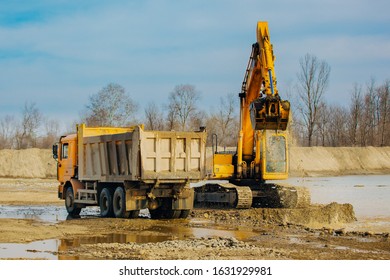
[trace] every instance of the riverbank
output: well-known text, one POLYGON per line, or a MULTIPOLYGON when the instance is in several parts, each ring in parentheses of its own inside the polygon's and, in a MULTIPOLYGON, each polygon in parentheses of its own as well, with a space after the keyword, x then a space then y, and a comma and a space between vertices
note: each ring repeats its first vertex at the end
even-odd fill
POLYGON ((327 176, 356 175, 387 174, 390 174, 390 147, 290 147, 290 177, 327 176))

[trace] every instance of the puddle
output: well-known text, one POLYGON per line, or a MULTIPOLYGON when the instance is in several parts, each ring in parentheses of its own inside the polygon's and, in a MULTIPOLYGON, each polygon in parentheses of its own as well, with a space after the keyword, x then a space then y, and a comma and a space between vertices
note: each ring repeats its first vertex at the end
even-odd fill
POLYGON ((64 207, 50 206, 8 206, 0 205, 0 218, 24 219, 31 219, 48 222, 53 222, 64 221, 67 217, 67 213, 64 207))
MULTIPOLYGON (((0 205, 0 218, 25 219, 32 219, 44 222, 54 223, 67 220, 72 219, 68 214, 64 206, 18 206, 0 205)), ((100 210, 96 207, 88 207, 83 209, 80 216, 82 218, 91 217, 95 217, 100 215, 100 210)))
MULTIPOLYGON (((192 227, 188 227, 188 224, 157 225, 140 232, 139 231, 127 233, 116 233, 99 236, 86 236, 69 239, 62 239, 58 240, 54 239, 33 242, 25 244, 13 243, 0 243, 0 259, 9 259, 7 258, 20 259, 75 259, 75 257, 66 256, 65 252, 87 244, 110 243, 155 243, 173 240, 186 240, 190 238, 233 237, 241 241, 246 241, 258 236, 259 232, 248 229, 228 229, 221 227, 208 228, 196 227, 198 222, 190 222, 192 227)), ((199 222, 199 225, 203 224, 199 222)))
POLYGON ((53 260, 58 259, 57 255, 60 241, 55 239, 47 239, 49 240, 37 241, 25 244, 11 243, 0 243, 0 259, 42 259, 53 260))
MULTIPOLYGON (((23 219, 31 219, 40 221, 45 222, 54 223, 67 220, 83 218, 100 218, 100 211, 99 207, 87 207, 82 209, 80 216, 76 218, 69 216, 64 206, 20 206, 0 205, 0 218, 23 219)), ((140 211, 140 217, 150 217, 148 210, 146 209, 140 211)))

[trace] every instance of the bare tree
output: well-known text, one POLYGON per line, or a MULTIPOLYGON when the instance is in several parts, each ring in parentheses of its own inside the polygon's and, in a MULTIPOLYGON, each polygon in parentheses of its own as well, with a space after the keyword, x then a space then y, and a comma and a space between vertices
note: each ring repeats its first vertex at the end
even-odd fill
POLYGON ((299 109, 300 111, 307 130, 308 145, 312 147, 312 140, 318 118, 318 111, 325 91, 329 83, 330 67, 325 61, 321 61, 315 56, 308 54, 306 54, 304 58, 300 59, 300 71, 298 74, 298 91, 300 102, 299 109))
POLYGON ((163 130, 164 126, 163 112, 161 111, 157 105, 153 102, 150 102, 145 109, 145 120, 146 128, 152 130, 163 130))
POLYGON ((90 96, 89 100, 89 104, 86 105, 86 112, 83 118, 86 123, 91 126, 125 126, 130 124, 137 110, 137 105, 125 91, 125 89, 120 85, 114 83, 110 83, 95 94, 90 96))
POLYGON ((198 130, 202 127, 207 127, 207 123, 208 115, 205 110, 197 110, 196 114, 193 114, 190 120, 189 126, 193 129, 191 130, 198 130))
POLYGON ((378 132, 379 140, 379 145, 382 146, 389 145, 390 143, 390 139, 389 141, 390 135, 390 80, 386 80, 383 85, 378 88, 377 91, 379 99, 379 106, 378 110, 379 116, 379 123, 378 127, 379 133, 378 132))
POLYGON ((345 146, 346 144, 347 139, 346 134, 346 120, 348 116, 347 115, 347 111, 344 107, 337 105, 333 105, 330 109, 332 113, 332 118, 328 119, 330 120, 329 125, 329 133, 328 133, 330 141, 330 146, 336 147, 339 146, 345 146))
POLYGON ((353 146, 357 145, 358 137, 358 129, 361 124, 361 117, 363 112, 362 89, 360 85, 356 84, 355 83, 353 90, 351 94, 351 101, 349 113, 349 120, 347 124, 348 125, 349 143, 353 146))
POLYGON ((41 123, 42 119, 42 115, 39 109, 37 108, 35 103, 26 102, 23 108, 22 115, 22 120, 20 124, 17 129, 15 140, 16 139, 17 149, 21 149, 26 148, 35 147, 36 145, 37 130, 41 123))
POLYGON ((169 105, 168 103, 166 110, 167 110, 166 121, 166 126, 168 130, 177 130, 178 128, 178 124, 176 120, 177 116, 175 105, 170 103, 169 105))
POLYGON ((192 116, 196 113, 197 109, 197 103, 200 98, 200 93, 196 90, 195 86, 188 84, 183 85, 179 85, 175 86, 174 90, 170 93, 169 98, 169 103, 168 107, 170 112, 168 117, 172 119, 176 119, 179 125, 180 130, 184 131, 189 129, 189 121, 192 116))
POLYGON ((59 120, 45 118, 44 123, 44 127, 45 133, 41 138, 39 145, 40 148, 50 148, 54 143, 58 141, 60 134, 60 125, 58 121, 59 120))
POLYGON ((329 126, 330 122, 329 121, 329 117, 331 114, 331 110, 329 106, 325 103, 323 102, 319 105, 318 112, 318 120, 317 124, 318 128, 318 136, 319 140, 317 141, 317 145, 326 146, 327 144, 327 139, 329 131, 329 126))
POLYGON ((238 99, 234 94, 229 94, 220 98, 218 110, 214 113, 212 113, 210 117, 215 124, 214 129, 211 134, 215 132, 218 136, 218 145, 223 146, 235 146, 237 141, 238 131, 238 117, 236 113, 239 106, 238 103, 238 99))
POLYGON ((372 78, 368 84, 367 83, 366 91, 363 98, 363 103, 364 109, 361 117, 362 121, 359 131, 360 137, 360 146, 374 146, 375 142, 374 137, 375 139, 376 116, 377 116, 376 111, 376 101, 375 82, 372 78))
POLYGON ((5 115, 0 121, 0 149, 10 149, 14 147, 14 140, 16 132, 16 128, 17 126, 15 117, 12 115, 5 115))

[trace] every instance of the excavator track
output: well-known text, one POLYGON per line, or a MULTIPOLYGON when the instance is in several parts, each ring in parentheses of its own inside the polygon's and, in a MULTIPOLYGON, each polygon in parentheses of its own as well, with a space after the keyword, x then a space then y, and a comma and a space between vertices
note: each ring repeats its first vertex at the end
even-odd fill
POLYGON ((230 183, 208 183, 202 186, 194 188, 195 194, 194 206, 197 208, 226 208, 247 209, 252 207, 261 208, 304 208, 310 205, 310 192, 305 188, 285 185, 271 184, 263 184, 251 187, 247 186, 240 186, 230 183))
POLYGON ((233 204, 234 204, 235 208, 240 209, 250 208, 252 204, 252 190, 247 186, 237 186, 233 184, 229 183, 222 183, 224 184, 219 184, 222 188, 226 188, 235 191, 236 195, 236 198, 233 204))
POLYGON ((242 187, 236 187, 237 197, 237 201, 236 208, 239 209, 243 209, 250 208, 252 204, 252 192, 250 188, 248 187, 244 187, 240 186, 242 187))
POLYGON ((250 208, 252 204, 252 190, 247 186, 237 186, 233 184, 229 183, 211 183, 198 187, 194 187, 195 193, 194 207, 199 208, 234 208, 241 209, 250 208))
POLYGON ((265 184, 258 188, 253 190, 253 194, 254 198, 252 206, 254 207, 275 208, 304 208, 310 206, 311 200, 310 193, 307 188, 287 185, 271 184, 265 184))

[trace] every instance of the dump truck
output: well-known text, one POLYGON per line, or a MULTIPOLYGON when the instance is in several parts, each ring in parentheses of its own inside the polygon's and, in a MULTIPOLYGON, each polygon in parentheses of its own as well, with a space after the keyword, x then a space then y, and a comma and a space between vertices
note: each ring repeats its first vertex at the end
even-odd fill
POLYGON ((64 136, 53 147, 53 157, 57 160, 58 198, 65 200, 65 207, 70 216, 76 216, 80 214, 81 209, 87 206, 99 206, 102 217, 137 218, 141 209, 149 209, 151 218, 160 219, 186 218, 193 207, 194 191, 189 184, 203 180, 205 175, 205 155, 206 133, 204 129, 194 132, 156 131, 145 131, 143 126, 125 127, 88 127, 84 124, 76 125, 77 133, 64 136))

